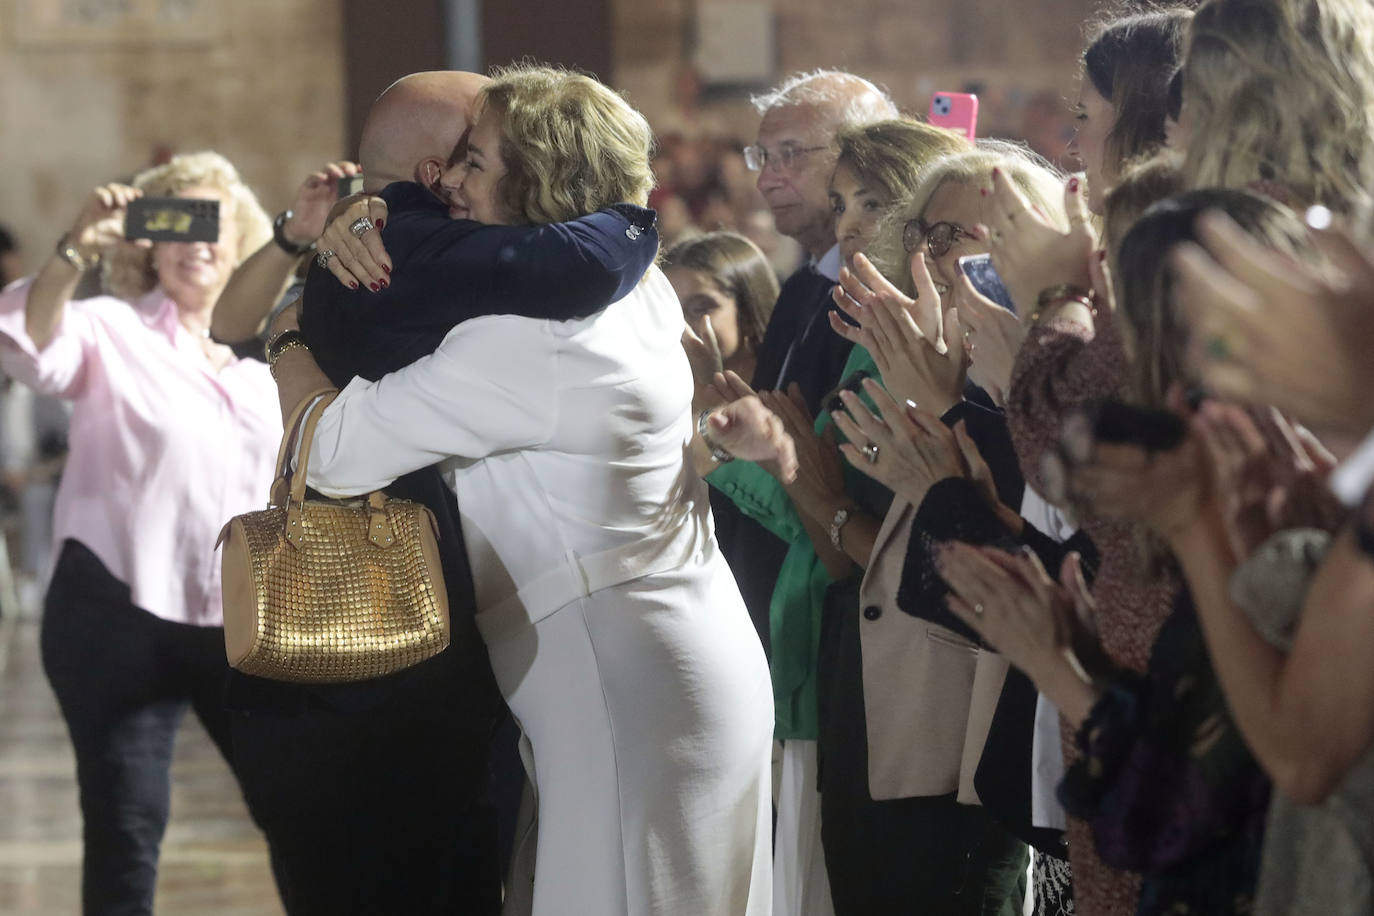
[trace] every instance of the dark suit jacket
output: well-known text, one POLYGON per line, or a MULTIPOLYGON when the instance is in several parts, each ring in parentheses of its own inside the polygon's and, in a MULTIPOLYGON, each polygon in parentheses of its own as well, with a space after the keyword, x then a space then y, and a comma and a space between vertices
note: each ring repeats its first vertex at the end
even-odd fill
MULTIPOLYGON (((757 363, 752 385, 756 390, 784 389, 793 381, 798 383, 813 416, 819 412, 824 396, 837 386, 852 345, 833 332, 828 323, 833 283, 806 264, 785 281, 757 354, 757 363)), ((789 546, 739 510, 729 499, 712 489, 711 502, 719 542, 766 650, 769 649, 769 610, 774 584, 789 546)))

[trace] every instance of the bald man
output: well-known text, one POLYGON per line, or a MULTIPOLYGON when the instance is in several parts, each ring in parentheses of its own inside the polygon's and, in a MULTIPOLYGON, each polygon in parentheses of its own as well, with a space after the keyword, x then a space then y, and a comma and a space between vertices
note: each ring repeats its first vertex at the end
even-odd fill
MULTIPOLYGON (((473 101, 488 77, 464 71, 426 71, 402 77, 382 92, 374 102, 364 123, 359 149, 364 191, 375 193, 393 182, 416 182, 442 197, 439 179, 471 124, 473 101)), ((239 265, 222 293, 212 317, 211 333, 215 340, 231 344, 259 342, 275 305, 296 300, 301 290, 289 290, 302 256, 311 254, 335 200, 339 180, 358 171, 348 163, 332 163, 303 182, 290 209, 282 212, 274 223, 274 239, 239 265)))
MULTIPOLYGON (((312 686, 281 684, 234 672, 231 681, 235 756, 248 770, 242 778, 253 813, 266 830, 290 915, 338 913, 479 914, 494 912, 501 904, 493 813, 487 801, 488 747, 495 724, 505 713, 473 616, 475 602, 457 502, 436 466, 405 475, 386 488, 389 495, 423 503, 434 512, 450 610, 451 646, 436 658, 387 678, 359 684, 312 686)), ((310 267, 300 310, 300 331, 320 367, 340 389, 357 377, 374 380, 433 352, 456 324, 477 316, 499 314, 563 320, 590 316, 631 291, 658 252, 653 211, 621 204, 566 223, 540 226, 483 226, 433 192, 466 128, 471 102, 483 79, 472 74, 426 73, 409 76, 383 93, 367 118, 361 150, 367 184, 388 206, 385 226, 376 231, 393 262, 389 287, 375 291, 345 287, 317 262, 310 267)), ((518 760, 512 752, 505 770, 519 772, 518 760)))

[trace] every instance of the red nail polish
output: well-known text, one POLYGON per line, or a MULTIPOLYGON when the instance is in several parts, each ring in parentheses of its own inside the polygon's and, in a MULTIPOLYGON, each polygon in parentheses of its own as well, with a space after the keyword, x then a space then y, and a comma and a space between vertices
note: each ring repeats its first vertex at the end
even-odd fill
POLYGON ((389 281, 385 280, 379 281, 382 289, 385 289, 389 287, 389 281))
POLYGON ((1079 185, 1079 180, 1076 176, 1070 179, 1068 185, 1068 189, 1072 192, 1077 192, 1079 185))
POLYGON ((387 265, 383 265, 383 268, 385 272, 389 275, 391 272, 391 267, 387 265))
POLYGON ((980 196, 984 197, 988 196, 988 190, 985 188, 980 188, 980 196))
POLYGON ((1000 167, 994 167, 991 174, 994 178, 1001 176, 1001 172, 1000 167))
POLYGON ((349 281, 349 285, 351 289, 356 290, 360 287, 357 281, 349 281))
POLYGON ((375 221, 375 228, 379 229, 383 228, 385 224, 385 219, 379 219, 375 221))
POLYGON ((372 291, 376 292, 380 290, 379 283, 373 282, 368 285, 372 291))

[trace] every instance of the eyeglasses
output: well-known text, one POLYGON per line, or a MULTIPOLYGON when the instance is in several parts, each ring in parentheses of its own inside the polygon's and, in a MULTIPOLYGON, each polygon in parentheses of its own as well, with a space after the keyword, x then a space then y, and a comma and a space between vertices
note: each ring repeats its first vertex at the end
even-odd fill
POLYGON ((827 146, 800 147, 794 144, 786 143, 775 152, 770 152, 766 147, 759 145, 746 146, 743 151, 747 168, 751 171, 759 172, 765 170, 771 162, 786 171, 792 170, 800 156, 810 153, 827 149, 827 146))
POLYGON ((903 246, 908 254, 914 253, 924 240, 931 258, 940 258, 947 254, 956 243, 963 239, 973 239, 973 235, 954 223, 946 221, 941 221, 928 226, 922 218, 918 217, 908 221, 904 226, 902 237, 903 246))

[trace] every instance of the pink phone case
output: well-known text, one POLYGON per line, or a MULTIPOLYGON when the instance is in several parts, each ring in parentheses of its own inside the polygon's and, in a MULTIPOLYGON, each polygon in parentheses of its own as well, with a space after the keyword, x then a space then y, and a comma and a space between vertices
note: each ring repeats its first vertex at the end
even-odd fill
POLYGON ((932 97, 928 118, 932 125, 959 131, 972 141, 976 138, 978 103, 977 96, 965 93, 937 92, 932 97))

